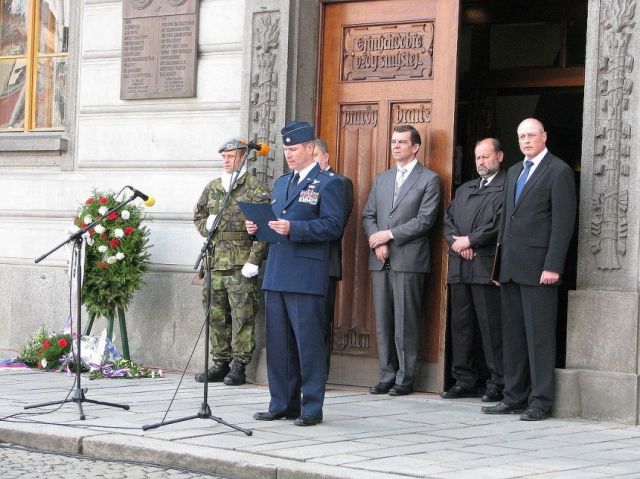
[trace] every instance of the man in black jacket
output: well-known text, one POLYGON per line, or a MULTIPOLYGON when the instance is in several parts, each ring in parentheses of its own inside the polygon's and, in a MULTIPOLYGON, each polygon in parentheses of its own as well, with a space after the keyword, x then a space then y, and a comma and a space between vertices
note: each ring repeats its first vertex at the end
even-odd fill
POLYGON ((506 174, 499 169, 504 156, 498 139, 488 138, 477 142, 475 149, 475 164, 480 178, 469 181, 460 186, 446 211, 444 221, 445 238, 449 246, 449 260, 448 279, 451 301, 452 374, 456 382, 454 386, 440 395, 444 398, 451 399, 475 396, 480 374, 475 364, 475 345, 476 331, 479 326, 486 363, 490 373, 482 401, 501 401, 504 384, 502 358, 502 328, 500 294, 499 288, 491 282, 491 274, 496 247, 506 174))
MULTIPOLYGON (((326 299, 325 314, 326 312, 326 323, 325 341, 327 349, 327 375, 329 374, 330 358, 332 344, 334 315, 336 296, 337 284, 342 278, 342 238, 335 240, 330 243, 329 259, 329 286, 326 299)), ((322 170, 333 174, 343 182, 344 190, 344 225, 345 230, 349 218, 352 211, 354 202, 352 181, 347 177, 336 173, 334 169, 330 166, 328 147, 327 143, 321 138, 316 138, 313 155, 314 159, 319 165, 322 170)))
POLYGON ((503 401, 495 406, 482 408, 485 414, 508 414, 521 413, 520 420, 534 421, 547 419, 553 406, 558 285, 564 268, 567 251, 573 234, 576 214, 576 201, 574 175, 569 165, 547 151, 546 144, 547 135, 541 122, 530 117, 520 124, 517 131, 520 149, 525 156, 524 161, 513 166, 508 170, 498 242, 501 243, 501 261, 499 279, 501 286, 503 322, 503 344, 505 385, 503 401))

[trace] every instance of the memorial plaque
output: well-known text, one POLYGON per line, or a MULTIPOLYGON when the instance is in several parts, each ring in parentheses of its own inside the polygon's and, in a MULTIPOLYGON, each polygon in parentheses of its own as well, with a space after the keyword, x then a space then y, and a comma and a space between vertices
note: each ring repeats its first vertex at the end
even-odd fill
POLYGON ((346 27, 343 31, 343 44, 342 81, 398 80, 405 79, 432 79, 434 26, 433 22, 419 23, 346 27))
POLYGON ((121 99, 173 98, 182 97, 194 97, 196 93, 197 37, 198 15, 199 0, 124 0, 123 9, 121 82, 121 99))

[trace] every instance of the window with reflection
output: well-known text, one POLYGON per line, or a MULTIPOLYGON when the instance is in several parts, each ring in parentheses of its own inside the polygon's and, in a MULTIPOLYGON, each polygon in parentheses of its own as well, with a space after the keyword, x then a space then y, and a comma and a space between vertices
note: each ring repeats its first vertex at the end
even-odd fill
POLYGON ((64 130, 65 118, 66 75, 67 69, 70 10, 72 0, 0 0, 0 131, 64 130))

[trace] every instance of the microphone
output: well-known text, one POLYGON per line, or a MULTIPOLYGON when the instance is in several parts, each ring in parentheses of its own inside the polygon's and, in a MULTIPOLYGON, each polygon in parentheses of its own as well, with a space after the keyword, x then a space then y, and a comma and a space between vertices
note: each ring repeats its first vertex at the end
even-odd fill
POLYGON ((127 185, 126 187, 131 190, 134 194, 134 198, 137 197, 141 198, 146 206, 150 207, 154 205, 156 200, 153 196, 147 195, 131 186, 127 185))
POLYGON ((270 150, 269 144, 265 142, 245 141, 241 141, 241 143, 247 145, 248 150, 256 150, 256 153, 261 156, 267 156, 270 150))

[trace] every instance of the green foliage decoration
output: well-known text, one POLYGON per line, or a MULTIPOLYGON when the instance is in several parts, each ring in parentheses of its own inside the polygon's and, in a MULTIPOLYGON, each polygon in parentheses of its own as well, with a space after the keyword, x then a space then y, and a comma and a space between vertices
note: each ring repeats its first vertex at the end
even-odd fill
POLYGON ((21 361, 30 366, 45 369, 50 369, 60 367, 60 360, 71 352, 72 344, 72 339, 70 335, 65 333, 47 333, 43 327, 38 330, 19 352, 19 356, 21 361))
MULTIPOLYGON (((149 219, 138 206, 129 203, 117 212, 111 213, 92 229, 87 240, 86 257, 82 294, 82 300, 90 316, 111 318, 115 317, 117 308, 122 307, 125 311, 133 298, 134 292, 141 287, 143 274, 149 269, 149 229, 141 224, 149 219)), ((91 197, 87 199, 74 220, 75 225, 82 228, 99 218, 103 217, 104 213, 119 203, 112 192, 94 191, 91 197)))

